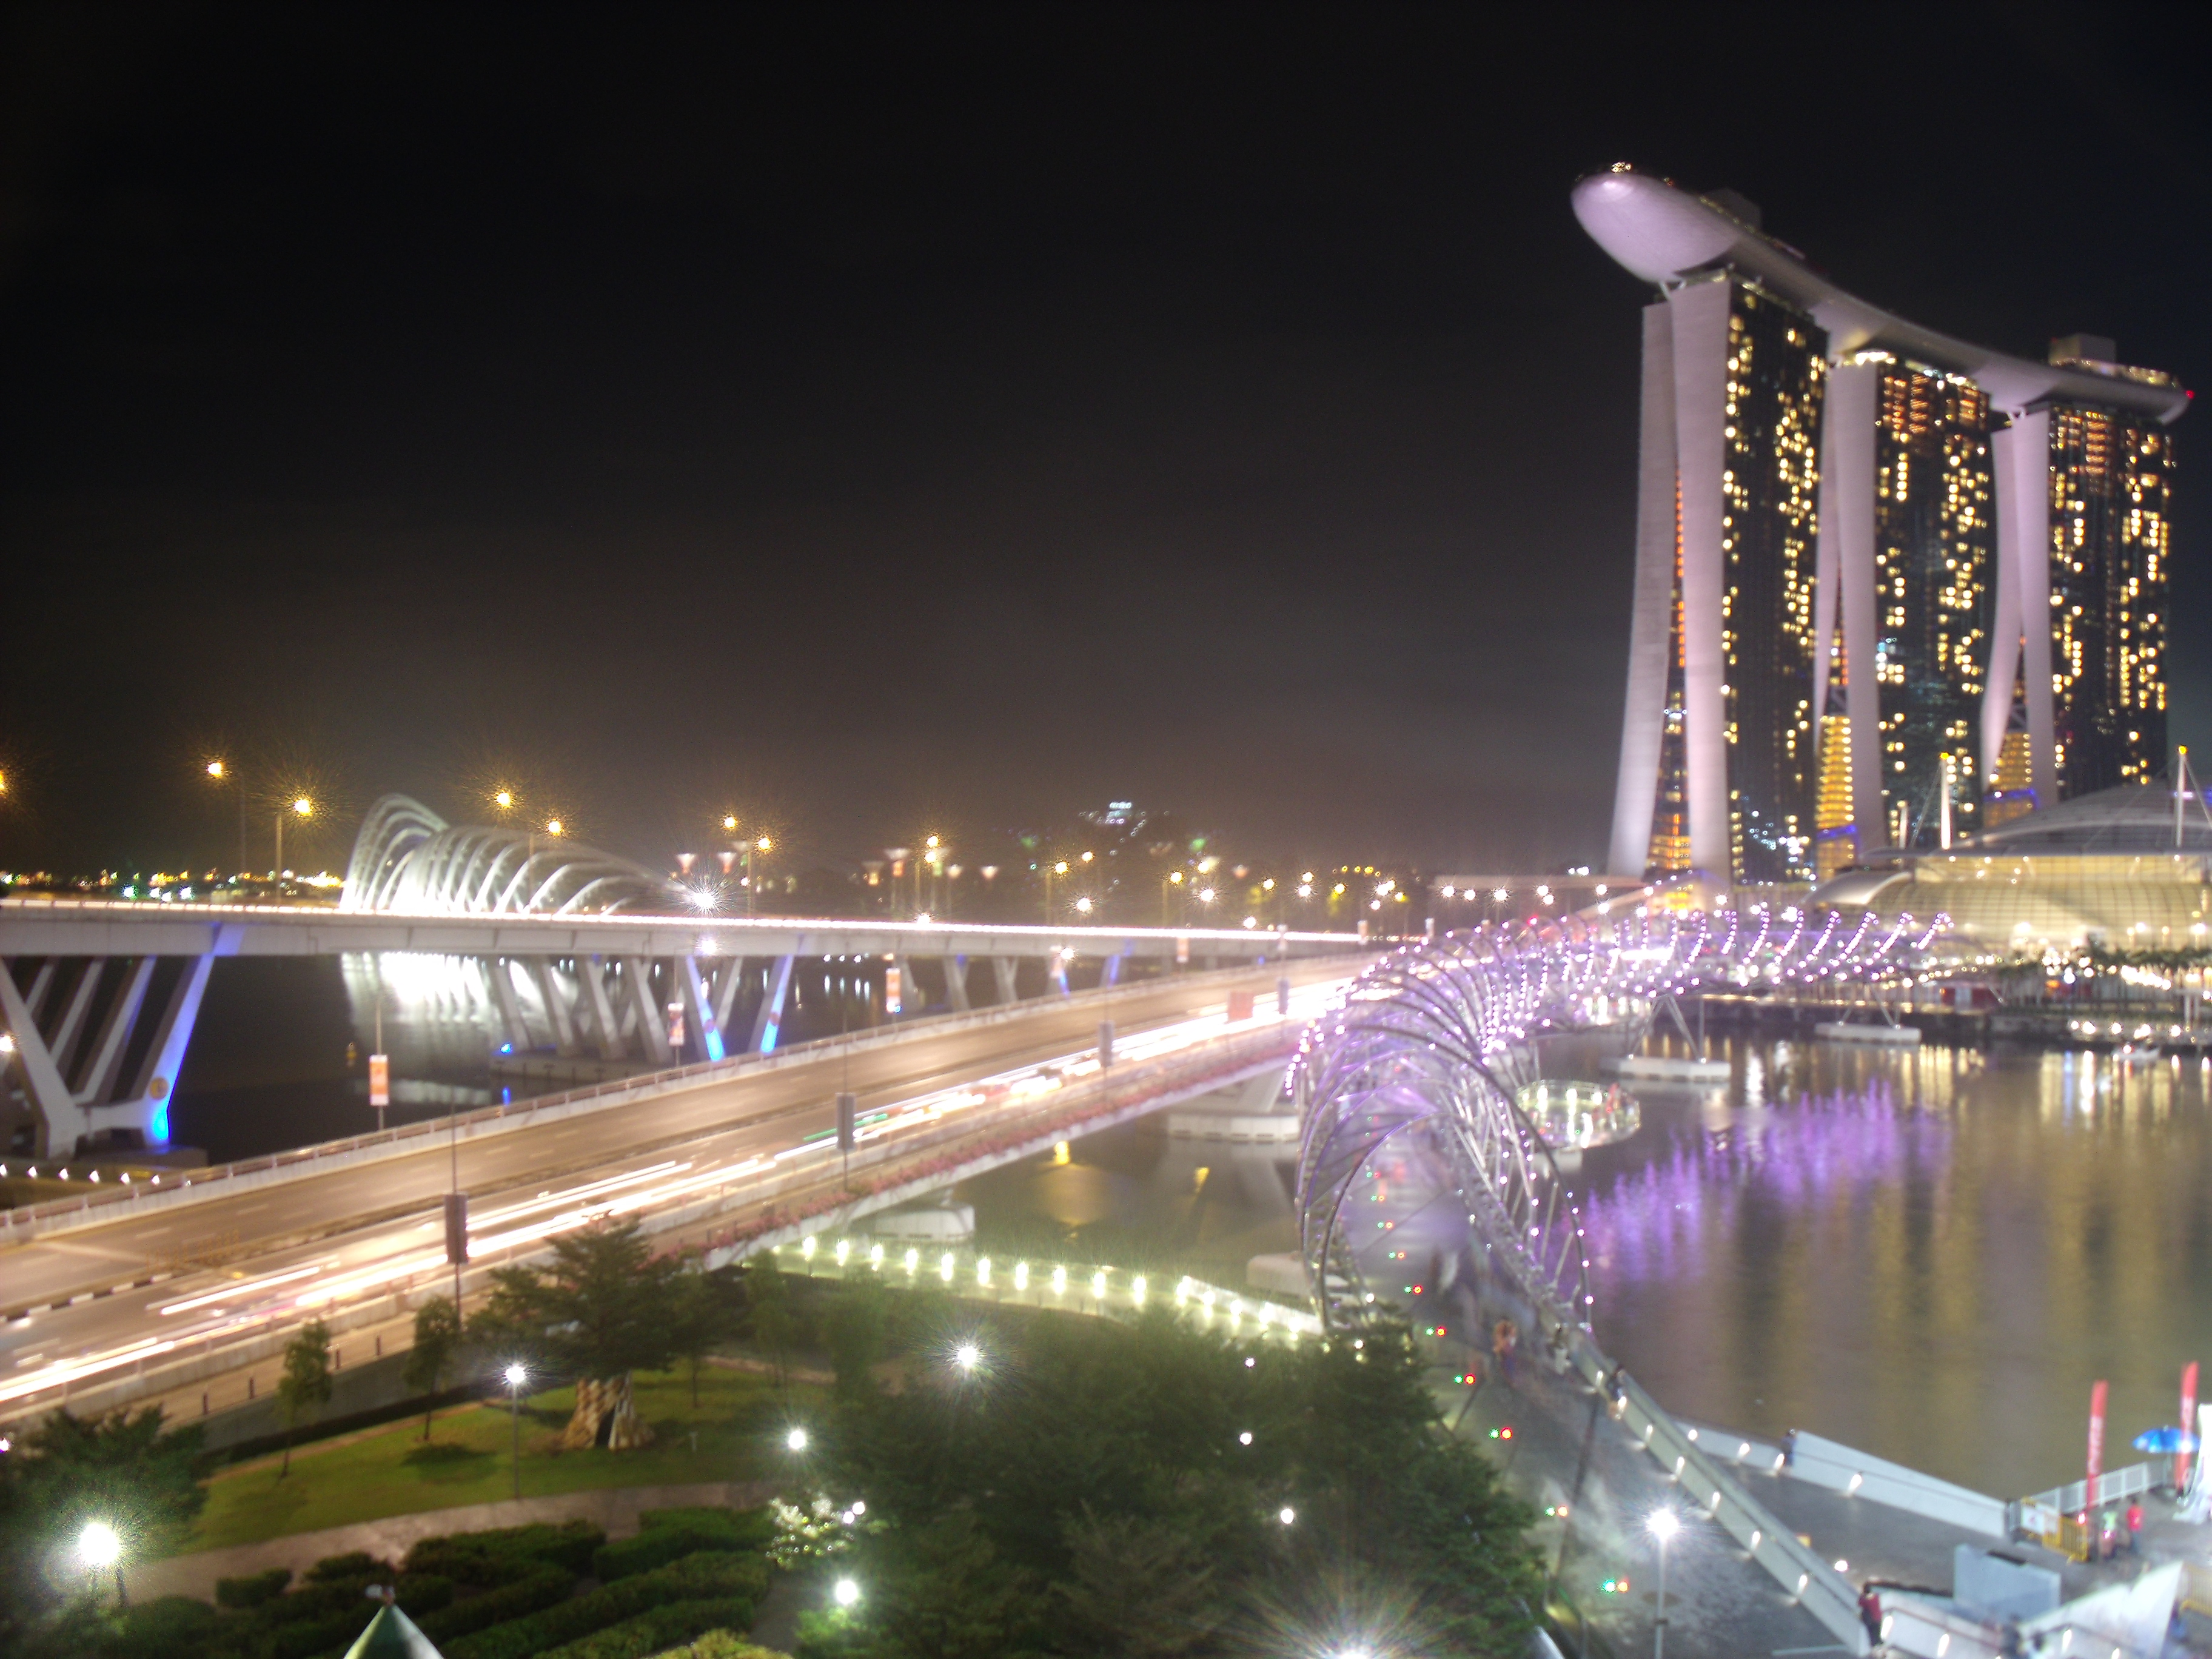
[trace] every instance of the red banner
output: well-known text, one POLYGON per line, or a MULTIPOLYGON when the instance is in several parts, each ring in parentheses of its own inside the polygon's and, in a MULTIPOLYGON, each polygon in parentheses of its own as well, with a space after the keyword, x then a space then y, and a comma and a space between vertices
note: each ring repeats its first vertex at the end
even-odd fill
MULTIPOLYGON (((2197 1432, 2197 1411, 2198 1381, 2198 1364, 2193 1360, 2183 1370, 2181 1384, 2179 1425, 2185 1435, 2194 1436, 2197 1432)), ((2191 1454, 2185 1449, 2177 1455, 2174 1466, 2173 1484, 2178 1493, 2186 1488, 2191 1461, 2191 1454)))
POLYGON ((2085 1508, 2094 1509, 2098 1500, 2098 1486, 2103 1468, 2103 1457, 2108 1389, 2106 1381, 2098 1380, 2093 1387, 2088 1431, 2087 1467, 2087 1485, 2085 1508))

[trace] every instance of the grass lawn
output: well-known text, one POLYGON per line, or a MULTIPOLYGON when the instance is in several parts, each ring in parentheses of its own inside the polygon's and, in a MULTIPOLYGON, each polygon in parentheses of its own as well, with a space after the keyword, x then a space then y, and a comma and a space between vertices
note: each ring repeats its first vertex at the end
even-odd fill
MULTIPOLYGON (((504 1401, 440 1413, 426 1443, 419 1416, 347 1441, 295 1449, 290 1476, 280 1478, 281 1455, 224 1470, 209 1482, 209 1502, 184 1550, 196 1552, 418 1511, 507 1499, 514 1490, 509 1417, 504 1401)), ((761 1479, 781 1471, 783 1425, 791 1411, 803 1411, 822 1391, 793 1382, 788 1408, 770 1378, 713 1367, 700 1377, 700 1405, 693 1408, 689 1379, 678 1373, 634 1377, 635 1407, 656 1434, 653 1446, 627 1452, 557 1450, 557 1443, 574 1408, 572 1386, 526 1397, 521 1405, 520 1492, 525 1498, 592 1489, 761 1479)))

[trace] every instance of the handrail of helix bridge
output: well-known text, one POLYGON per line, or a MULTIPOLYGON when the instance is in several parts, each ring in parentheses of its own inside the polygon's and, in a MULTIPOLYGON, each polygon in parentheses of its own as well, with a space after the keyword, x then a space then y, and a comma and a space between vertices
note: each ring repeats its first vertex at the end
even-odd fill
POLYGON ((1519 1087, 1534 1078, 1533 1041, 1540 1033, 1607 1023, 1634 1009, 1692 989, 1893 981, 1917 970, 1948 917, 1921 930, 1912 919, 1778 903, 1682 911, 1626 910, 1616 918, 1583 915, 1483 927, 1402 947, 1370 964, 1302 1037, 1291 1076, 1302 1120, 1297 1199, 1303 1255, 1324 1328, 1352 1331, 1389 1308, 1367 1289, 1342 1213, 1353 1186, 1385 1141, 1408 1130, 1439 1156, 1495 1266, 1527 1297, 1549 1342, 1588 1382, 1611 1394, 1615 1413, 1759 1562, 1856 1651, 1864 1651, 1854 1594, 1843 1577, 1801 1544, 1603 1354, 1591 1334, 1592 1296, 1580 1209, 1536 1127, 1516 1103, 1519 1087))

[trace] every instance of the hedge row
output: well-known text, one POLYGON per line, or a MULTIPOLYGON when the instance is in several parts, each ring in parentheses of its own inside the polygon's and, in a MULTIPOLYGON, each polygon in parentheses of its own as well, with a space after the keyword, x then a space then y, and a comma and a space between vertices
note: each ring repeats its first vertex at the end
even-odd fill
POLYGON ((765 1509, 738 1511, 720 1506, 647 1511, 640 1516, 641 1531, 635 1537, 601 1547, 593 1556, 592 1573, 605 1583, 651 1571, 702 1551, 738 1552, 763 1550, 775 1536, 775 1522, 765 1509))
POLYGON ((707 1633, 743 1627, 750 1621, 754 1605, 744 1597, 683 1601, 658 1607, 549 1651, 541 1659, 647 1659, 663 1653, 673 1644, 687 1644, 707 1633))
POLYGON ((747 1605, 742 1623, 750 1623, 751 1605, 766 1591, 768 1567, 758 1556, 714 1552, 692 1554, 660 1569, 614 1583, 524 1618, 507 1620, 444 1648, 447 1659, 527 1659, 665 1604, 688 1599, 742 1599, 747 1605))
POLYGON ((455 1603, 416 1621, 425 1636, 441 1647, 451 1639, 528 1617, 568 1599, 576 1576, 560 1565, 543 1563, 532 1565, 520 1563, 522 1577, 455 1603))
POLYGON ((525 1564, 551 1565, 580 1577, 590 1571, 593 1553, 606 1541, 605 1531, 589 1521, 577 1520, 559 1524, 535 1523, 516 1528, 421 1539, 410 1551, 403 1565, 406 1571, 439 1574, 471 1587, 493 1587, 523 1576, 517 1569, 525 1564))

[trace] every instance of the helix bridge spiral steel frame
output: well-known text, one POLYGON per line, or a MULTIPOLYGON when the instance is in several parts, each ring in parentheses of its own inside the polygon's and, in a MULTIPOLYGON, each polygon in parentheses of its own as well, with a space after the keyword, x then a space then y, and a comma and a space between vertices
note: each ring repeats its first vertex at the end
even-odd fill
POLYGON ((1303 1037, 1291 1072, 1302 1124, 1297 1194, 1303 1256, 1326 1326, 1346 1329, 1375 1313, 1377 1297, 1365 1286, 1343 1211, 1355 1183, 1390 1138, 1414 1130, 1442 1154, 1479 1237, 1552 1325, 1589 1330, 1593 1301, 1579 1208, 1549 1149, 1516 1099, 1534 1070, 1532 1040, 1540 1032, 1603 1024, 1688 990, 1899 981, 1917 968, 1947 919, 1920 930, 1912 920, 1777 904, 1681 912, 1635 910, 1613 920, 1580 916, 1483 927, 1398 949, 1369 967, 1303 1037))

